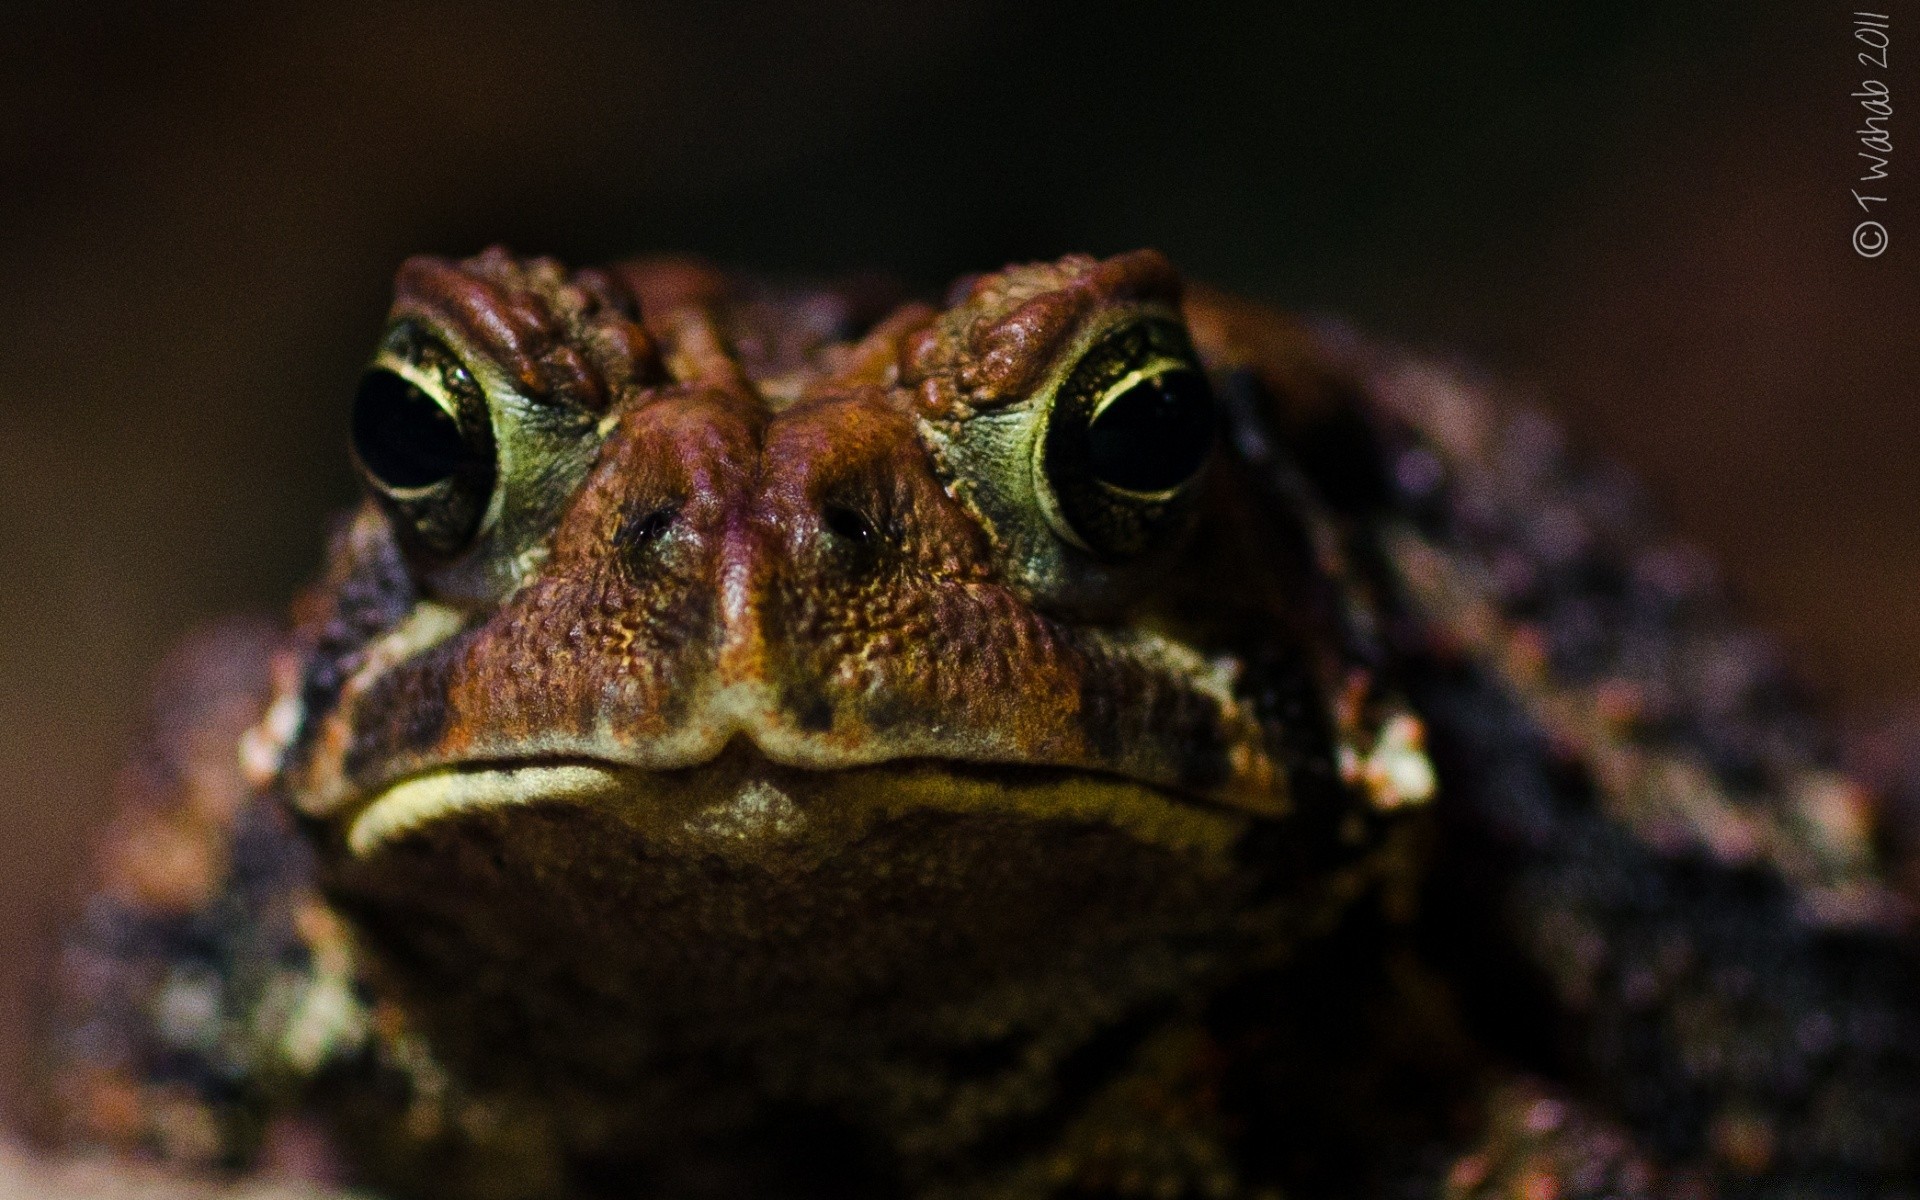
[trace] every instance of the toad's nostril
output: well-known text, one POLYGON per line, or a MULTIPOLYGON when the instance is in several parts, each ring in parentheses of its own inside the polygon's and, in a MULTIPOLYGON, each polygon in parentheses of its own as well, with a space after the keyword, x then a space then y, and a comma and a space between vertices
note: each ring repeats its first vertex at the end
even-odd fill
POLYGON ((678 514, 678 506, 665 506, 641 513, 630 515, 624 523, 619 533, 619 541, 628 547, 637 549, 652 543, 667 532, 678 514))
POLYGON ((823 523, 829 531, 837 537, 855 545, 864 545, 875 539, 876 533, 873 524, 862 514, 856 510, 842 505, 826 505, 822 513, 823 523))

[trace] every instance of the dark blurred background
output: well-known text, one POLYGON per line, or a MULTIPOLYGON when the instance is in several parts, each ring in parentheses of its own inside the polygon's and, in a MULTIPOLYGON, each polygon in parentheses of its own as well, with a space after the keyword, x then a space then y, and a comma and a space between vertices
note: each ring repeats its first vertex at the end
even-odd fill
POLYGON ((464 254, 495 241, 576 261, 669 248, 785 273, 886 267, 924 285, 1015 259, 1158 245, 1194 275, 1480 362, 1564 415, 1578 437, 1634 467, 1824 691, 1856 709, 1920 694, 1920 411, 1920 207, 1905 114, 1920 98, 1920 12, 1897 0, 1891 75, 1856 64, 1846 3, 1613 0, 1607 3, 1348 4, 816 0, 808 5, 584 2, 292 6, 236 0, 0 2, 0 656, 0 905, 0 1102, 15 1093, 32 977, 136 720, 145 677, 174 638, 222 610, 277 608, 317 560, 324 515, 353 495, 344 452, 345 399, 382 318, 391 268, 412 251, 464 254), (1868 262, 1851 250, 1856 80, 1890 77, 1898 114, 1887 254, 1868 262))

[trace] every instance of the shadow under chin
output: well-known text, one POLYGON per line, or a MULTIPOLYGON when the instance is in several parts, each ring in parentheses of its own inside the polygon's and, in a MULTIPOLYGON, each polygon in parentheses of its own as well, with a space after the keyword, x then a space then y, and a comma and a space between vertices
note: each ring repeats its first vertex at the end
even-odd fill
MULTIPOLYGON (((924 763, 832 773, 783 770, 741 754, 696 771, 630 775, 626 790, 461 807, 391 833, 323 868, 327 893, 358 927, 376 991, 399 1000, 439 1061, 464 1088, 553 1098, 662 1138, 716 1136, 769 1104, 804 1103, 871 1115, 876 1126, 915 1125, 954 1100, 954 1055, 998 1063, 988 1075, 1044 1080, 1051 1066, 1117 1022, 1194 999, 1258 961, 1271 961, 1319 918, 1263 899, 1259 866, 1238 851, 1250 820, 1191 807, 1140 785, 1058 771, 955 771, 924 763)), ((1316 902, 1334 912, 1351 896, 1329 880, 1316 902)))

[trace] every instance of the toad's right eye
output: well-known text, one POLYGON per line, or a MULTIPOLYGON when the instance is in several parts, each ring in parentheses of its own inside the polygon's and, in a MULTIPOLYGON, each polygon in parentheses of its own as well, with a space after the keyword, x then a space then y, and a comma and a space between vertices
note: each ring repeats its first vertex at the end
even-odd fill
POLYGON ((374 480, 389 489, 416 489, 434 484, 458 474, 471 453, 455 416, 418 385, 391 369, 373 368, 364 375, 356 396, 353 413, 353 443, 363 465, 374 480))
POLYGON ((431 558, 451 558, 470 542, 484 518, 496 479, 495 448, 486 398, 477 384, 446 348, 435 344, 414 347, 425 353, 403 356, 384 354, 363 376, 354 402, 351 427, 354 455, 365 479, 390 516, 403 541, 431 558))

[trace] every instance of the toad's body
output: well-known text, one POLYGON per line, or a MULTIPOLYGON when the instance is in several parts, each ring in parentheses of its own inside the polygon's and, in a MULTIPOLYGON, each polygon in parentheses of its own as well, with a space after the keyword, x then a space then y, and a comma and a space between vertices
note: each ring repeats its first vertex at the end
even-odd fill
POLYGON ((1641 1195, 1892 1195, 1915 1186, 1920 1016, 1899 902, 1882 880, 1866 794, 1827 768, 1801 714, 1753 664, 1711 597, 1618 494, 1450 376, 1390 361, 1225 297, 1186 295, 1156 254, 1021 267, 966 282, 945 307, 875 305, 853 290, 779 292, 672 262, 573 273, 491 252, 462 264, 414 260, 355 410, 355 453, 370 490, 285 639, 233 629, 188 655, 62 976, 72 1013, 53 1041, 56 1134, 203 1167, 286 1160, 319 1127, 336 1170, 398 1194, 444 1196, 1641 1195))

